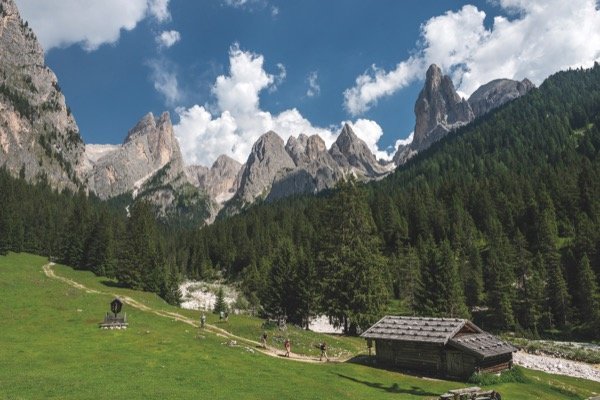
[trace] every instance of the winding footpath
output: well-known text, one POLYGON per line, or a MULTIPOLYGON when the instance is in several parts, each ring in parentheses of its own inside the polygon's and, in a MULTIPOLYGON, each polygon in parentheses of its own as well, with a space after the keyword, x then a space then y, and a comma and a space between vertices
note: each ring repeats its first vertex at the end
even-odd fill
MULTIPOLYGON (((158 316, 182 322, 198 329, 200 324, 193 319, 174 312, 159 310, 154 309, 130 297, 108 292, 104 292, 89 288, 82 284, 68 278, 57 275, 52 268, 56 263, 51 262, 46 264, 42 267, 45 274, 49 278, 61 281, 71 286, 90 294, 100 294, 109 295, 120 298, 123 302, 139 310, 152 313, 158 316)), ((291 353, 290 357, 283 357, 283 353, 269 346, 265 349, 260 342, 238 336, 216 326, 205 323, 204 331, 212 333, 218 336, 229 340, 228 345, 245 347, 248 351, 256 351, 266 355, 283 359, 308 363, 323 363, 317 358, 291 353)), ((350 357, 343 359, 330 357, 329 362, 339 363, 347 361, 350 357)))

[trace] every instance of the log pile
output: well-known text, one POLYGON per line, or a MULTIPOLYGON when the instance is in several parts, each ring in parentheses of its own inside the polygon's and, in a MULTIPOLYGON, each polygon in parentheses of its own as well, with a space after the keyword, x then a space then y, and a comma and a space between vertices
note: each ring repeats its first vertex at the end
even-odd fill
POLYGON ((471 387, 467 388, 451 390, 444 394, 439 397, 440 400, 501 400, 501 397, 499 393, 493 390, 483 390, 478 387, 471 387))

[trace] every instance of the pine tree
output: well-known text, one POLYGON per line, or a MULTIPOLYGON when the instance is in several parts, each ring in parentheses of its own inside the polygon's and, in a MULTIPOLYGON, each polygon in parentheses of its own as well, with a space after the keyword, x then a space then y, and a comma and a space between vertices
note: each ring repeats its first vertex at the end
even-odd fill
POLYGON ((291 241, 285 240, 280 246, 278 253, 274 260, 270 275, 270 283, 265 293, 264 304, 266 311, 275 316, 287 316, 288 319, 296 323, 301 323, 302 319, 298 312, 300 300, 297 285, 297 272, 298 268, 296 255, 293 248, 291 241))
POLYGON ((464 280, 466 304, 470 307, 480 305, 483 299, 483 273, 481 256, 477 247, 473 244, 468 247, 466 274, 464 280))
POLYGON ((147 203, 143 202, 136 202, 130 209, 130 217, 128 221, 125 240, 121 243, 121 250, 119 260, 119 266, 116 274, 119 281, 129 287, 136 289, 158 290, 160 280, 152 272, 156 271, 164 263, 161 259, 157 240, 158 236, 156 224, 151 206, 147 203))
POLYGON ((578 307, 582 321, 598 321, 600 318, 600 294, 596 282, 596 277, 591 268, 587 255, 584 255, 579 264, 577 272, 577 281, 578 307))
POLYGON ((437 248, 431 239, 425 244, 427 253, 426 259, 422 263, 422 278, 417 297, 417 311, 421 314, 427 316, 454 317, 468 317, 469 313, 465 303, 464 292, 461 281, 459 276, 454 253, 450 246, 449 242, 445 241, 437 248))
POLYGON ((179 281, 174 270, 169 273, 164 273, 164 278, 160 285, 160 289, 159 293, 160 297, 164 299, 168 303, 172 305, 179 306, 181 302, 182 294, 179 288, 179 281))
POLYGON ((544 262, 542 256, 538 253, 533 262, 527 265, 531 266, 523 273, 522 290, 520 294, 521 305, 520 318, 521 325, 525 328, 530 329, 536 336, 539 332, 544 309, 545 299, 545 285, 546 275, 544 267, 544 262))
POLYGON ((227 310, 227 304, 225 300, 225 298, 224 291, 222 286, 220 286, 216 296, 215 303, 213 311, 214 313, 218 314, 222 312, 226 312, 227 310))
POLYGON ((514 269, 511 263, 513 258, 508 241, 499 228, 495 227, 491 237, 490 247, 487 259, 487 280, 486 284, 487 292, 487 300, 488 306, 494 311, 494 320, 497 328, 504 329, 513 329, 515 325, 513 303, 515 298, 514 287, 514 269))
POLYGON ((416 298, 421 278, 420 273, 420 263, 417 251, 414 247, 409 246, 405 253, 393 258, 397 261, 395 261, 397 289, 398 298, 411 310, 415 309, 417 300, 416 298))
POLYGON ((355 333, 358 327, 367 327, 381 316, 388 299, 388 290, 384 282, 385 260, 381 254, 381 246, 368 205, 365 190, 352 176, 348 181, 341 181, 337 186, 337 190, 329 201, 322 217, 322 234, 319 241, 318 272, 323 294, 323 304, 326 315, 338 326, 343 326, 345 333, 355 333))
POLYGON ((298 256, 298 263, 296 280, 295 285, 298 295, 298 305, 296 313, 299 319, 300 324, 308 329, 310 319, 316 315, 318 310, 318 306, 320 298, 316 268, 314 262, 311 258, 301 252, 298 256))
POLYGON ((548 274, 547 296, 549 300, 549 305, 553 318, 554 324, 561 328, 565 327, 568 323, 570 312, 570 296, 568 292, 567 285, 559 261, 555 259, 546 258, 546 262, 548 274))

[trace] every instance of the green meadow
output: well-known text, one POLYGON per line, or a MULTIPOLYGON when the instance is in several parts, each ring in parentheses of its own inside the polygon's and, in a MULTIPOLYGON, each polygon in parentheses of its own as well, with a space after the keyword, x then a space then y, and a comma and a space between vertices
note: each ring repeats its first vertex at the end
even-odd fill
MULTIPOLYGON (((42 266, 48 262, 45 258, 26 254, 11 254, 0 258, 0 399, 85 399, 98 398, 131 399, 368 399, 431 399, 450 389, 471 386, 465 383, 416 377, 353 362, 307 363, 261 354, 249 340, 256 341, 264 329, 260 319, 232 315, 226 324, 211 314, 207 322, 247 340, 239 340, 235 346, 229 346, 227 338, 216 334, 214 329, 202 331, 188 324, 147 311, 138 310, 126 304, 123 311, 127 312, 131 328, 120 331, 101 330, 97 327, 114 295, 129 296, 154 310, 179 313, 197 320, 199 314, 169 306, 153 294, 133 291, 116 287, 104 278, 58 265, 53 267, 56 275, 70 279, 102 293, 90 293, 44 274, 42 266)), ((600 392, 600 383, 522 369, 526 382, 498 384, 490 387, 500 392, 504 399, 584 399, 600 392)), ((325 339, 331 345, 331 353, 345 359, 365 353, 364 343, 360 339, 320 335, 291 327, 284 334, 275 329, 270 330, 270 344, 277 347, 284 336, 291 339, 294 352, 314 356, 319 354, 313 345, 325 339)))

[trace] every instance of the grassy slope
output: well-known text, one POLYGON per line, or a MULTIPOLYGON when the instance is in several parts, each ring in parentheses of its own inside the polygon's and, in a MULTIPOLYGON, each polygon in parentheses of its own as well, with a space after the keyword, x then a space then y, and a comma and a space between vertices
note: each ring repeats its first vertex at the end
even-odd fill
MULTIPOLYGON (((46 277, 40 268, 47 261, 40 257, 24 254, 0 257, 0 322, 0 398, 16 399, 59 398, 150 398, 278 399, 283 398, 308 399, 333 398, 432 398, 448 389, 467 386, 460 383, 418 378, 354 364, 308 364, 267 357, 243 347, 226 347, 223 339, 211 334, 199 338, 196 330, 185 324, 126 307, 132 327, 126 331, 105 331, 98 329, 97 324, 106 311, 111 296, 87 293, 46 277)), ((573 378, 559 377, 531 371, 525 371, 529 384, 505 384, 494 386, 507 398, 532 399, 536 398, 555 399, 584 398, 600 390, 600 384, 573 378)), ((108 289, 90 274, 56 266, 57 275, 67 275, 89 286, 98 285, 104 292, 108 289)), ((154 307, 174 311, 153 295, 129 291, 129 295, 154 307)), ((237 328, 241 333, 255 328, 242 328, 252 322, 247 320, 237 328)), ((356 346, 356 342, 349 342, 348 348, 356 346)), ((124 289, 110 288, 111 293, 124 289)))
MULTIPOLYGON (((308 331, 289 325, 287 331, 283 332, 273 327, 263 327, 263 320, 258 318, 244 315, 235 316, 231 315, 228 322, 220 321, 218 315, 206 313, 207 323, 228 331, 235 335, 256 341, 260 341, 260 337, 264 331, 268 331, 269 345, 279 347, 283 352, 283 344, 286 338, 290 339, 293 346, 292 351, 295 353, 312 356, 317 356, 321 353, 316 346, 325 339, 329 348, 328 355, 335 357, 347 358, 351 355, 367 351, 364 339, 356 337, 341 337, 334 335, 323 335, 308 331)), ((58 275, 74 280, 83 284, 87 287, 98 291, 130 296, 157 310, 173 311, 174 309, 153 293, 145 293, 117 287, 107 287, 105 282, 110 282, 107 278, 95 276, 92 272, 74 270, 66 266, 58 265, 53 267, 58 275)), ((198 321, 200 316, 199 311, 177 309, 178 313, 198 321)))

